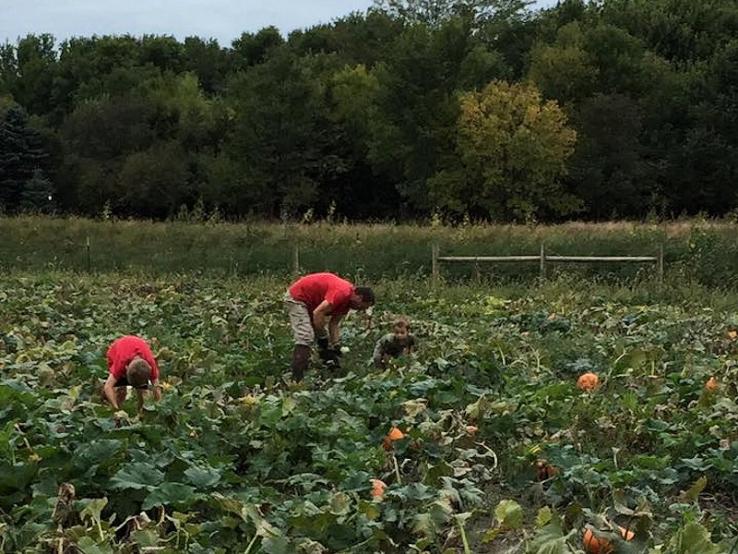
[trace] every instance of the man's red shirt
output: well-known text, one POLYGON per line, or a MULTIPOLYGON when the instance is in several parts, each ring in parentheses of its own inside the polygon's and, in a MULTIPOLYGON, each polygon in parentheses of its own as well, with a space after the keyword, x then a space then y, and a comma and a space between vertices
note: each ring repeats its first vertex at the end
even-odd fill
POLYGON ((114 341, 109 348, 107 352, 108 372, 118 380, 126 376, 126 370, 128 365, 135 357, 139 357, 146 361, 151 367, 151 382, 156 381, 159 377, 159 369, 157 363, 149 346, 144 339, 134 336, 124 336, 114 341))
POLYGON ((354 285, 332 273, 314 273, 301 278, 289 288, 289 292, 293 299, 305 303, 311 315, 323 301, 328 301, 332 307, 331 315, 346 315, 350 308, 350 301, 354 291, 354 285))

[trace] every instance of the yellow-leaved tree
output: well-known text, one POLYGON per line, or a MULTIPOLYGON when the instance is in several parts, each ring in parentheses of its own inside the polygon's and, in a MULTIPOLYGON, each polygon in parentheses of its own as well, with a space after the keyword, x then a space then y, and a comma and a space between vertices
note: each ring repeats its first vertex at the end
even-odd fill
POLYGON ((566 161, 573 152, 577 133, 567 125, 566 115, 555 101, 545 101, 536 87, 532 83, 513 84, 494 80, 481 91, 465 92, 460 97, 460 113, 457 124, 455 154, 430 182, 432 196, 438 206, 455 213, 467 213, 496 219, 531 220, 540 215, 561 216, 577 211, 580 201, 561 186, 561 178, 566 174, 566 161))

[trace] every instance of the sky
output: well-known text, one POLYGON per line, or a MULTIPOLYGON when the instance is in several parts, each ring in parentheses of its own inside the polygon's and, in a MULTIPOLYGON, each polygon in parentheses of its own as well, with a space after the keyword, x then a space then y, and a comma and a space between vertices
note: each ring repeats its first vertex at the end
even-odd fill
MULTIPOLYGON (((354 11, 364 11, 373 4, 372 0, 0 0, 0 43, 7 40, 14 43, 18 37, 31 33, 50 33, 60 40, 75 36, 90 36, 94 34, 170 34, 180 39, 194 35, 204 38, 216 38, 221 45, 228 45, 244 31, 253 32, 270 25, 277 26, 284 35, 293 30, 331 21, 354 11)), ((552 5, 556 0, 538 0, 537 6, 552 5)))

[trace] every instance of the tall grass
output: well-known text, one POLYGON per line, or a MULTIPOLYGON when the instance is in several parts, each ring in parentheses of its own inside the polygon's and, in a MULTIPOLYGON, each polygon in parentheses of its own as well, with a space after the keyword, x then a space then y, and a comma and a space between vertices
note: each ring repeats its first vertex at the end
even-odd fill
MULTIPOLYGON (((187 272, 240 276, 263 274, 288 275, 292 270, 294 247, 298 245, 301 271, 330 270, 359 279, 375 280, 384 277, 426 277, 430 272, 432 243, 438 243, 442 255, 537 255, 543 241, 548 255, 654 255, 663 244, 668 279, 730 288, 738 284, 738 226, 727 222, 696 220, 663 224, 613 223, 596 224, 574 223, 546 226, 494 225, 435 226, 431 225, 351 224, 204 223, 160 222, 24 216, 0 218, 0 269, 32 271, 46 269, 101 272, 134 272, 152 275, 187 272)), ((590 278, 652 278, 653 266, 622 266, 590 265, 574 268, 550 264, 550 276, 565 272, 590 278)), ((480 266, 482 279, 532 279, 538 276, 538 264, 480 266)), ((472 275, 471 266, 445 265, 442 273, 448 280, 472 275)))

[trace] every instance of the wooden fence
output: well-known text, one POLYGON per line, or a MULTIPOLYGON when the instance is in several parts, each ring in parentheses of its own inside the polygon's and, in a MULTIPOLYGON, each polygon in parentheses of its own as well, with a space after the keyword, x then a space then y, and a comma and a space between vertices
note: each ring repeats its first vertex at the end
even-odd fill
POLYGON ((663 283, 664 271, 664 257, 663 246, 660 246, 655 256, 576 256, 546 255, 544 243, 540 245, 540 255, 490 256, 441 256, 438 245, 433 244, 432 249, 432 283, 437 284, 440 278, 440 263, 474 263, 476 268, 481 263, 497 263, 538 262, 541 279, 545 278, 547 263, 554 263, 653 263, 656 267, 656 277, 659 283, 663 283))

